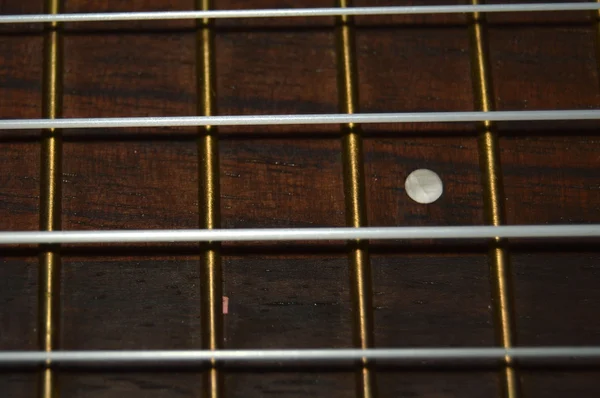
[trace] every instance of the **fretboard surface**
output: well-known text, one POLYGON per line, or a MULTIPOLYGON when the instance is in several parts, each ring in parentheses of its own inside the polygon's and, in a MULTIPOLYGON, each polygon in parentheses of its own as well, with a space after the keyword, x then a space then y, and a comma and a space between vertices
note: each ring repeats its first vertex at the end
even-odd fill
MULTIPOLYGON (((202 323, 200 250, 197 243, 63 245, 60 252, 59 350, 201 349, 207 328, 202 323)), ((61 161, 61 228, 65 230, 198 229, 201 175, 197 127, 63 130, 61 161)), ((341 242, 247 242, 221 245, 223 292, 230 302, 223 320, 224 349, 347 348, 355 347, 354 288, 347 244, 341 242)), ((369 248, 372 278, 373 347, 501 347, 494 310, 494 275, 488 244, 474 241, 371 241, 369 248)), ((198 116, 198 32, 194 20, 67 24, 62 27, 62 117, 198 116)), ((302 126, 224 127, 217 130, 221 228, 346 227, 344 140, 339 125, 302 126)), ((485 225, 485 195, 477 123, 449 123, 370 124, 361 126, 366 226, 485 225), (435 171, 445 184, 442 198, 429 205, 413 202, 403 188, 408 173, 421 167, 435 171)), ((338 75, 340 69, 336 17, 317 18, 225 19, 214 22, 214 103, 217 115, 342 113, 338 75)), ((468 16, 450 14, 358 17, 352 27, 359 113, 478 111, 468 16)), ((597 13, 587 12, 489 14, 486 25, 492 99, 496 110, 594 109, 600 107, 597 13)), ((600 224, 600 139, 597 121, 499 123, 495 126, 504 192, 501 198, 506 224, 600 224)), ((503 245, 510 261, 511 299, 517 346, 594 346, 600 343, 600 253, 597 239, 583 240, 512 240, 503 245)), ((0 231, 39 231, 43 181, 42 132, 38 131, 0 131, 0 231)), ((43 117, 44 28, 42 24, 0 26, 0 118, 31 119, 43 117)), ((0 350, 39 350, 39 252, 38 246, 0 246, 0 350)), ((202 369, 79 369, 74 367, 55 370, 62 397, 200 397, 203 389, 202 369)), ((224 380, 223 397, 359 397, 354 368, 307 367, 219 368, 224 380)), ((503 397, 504 374, 496 367, 479 366, 430 368, 385 366, 372 368, 378 397, 503 397)), ((516 369, 522 397, 600 396, 597 367, 556 367, 516 369)), ((67 0, 62 12, 194 10, 193 0, 106 2, 67 0)), ((39 389, 40 370, 11 368, 0 371, 0 390, 5 397, 33 397, 39 389)), ((214 0, 216 9, 315 7, 334 7, 334 1, 214 0)), ((0 14, 44 13, 43 1, 0 1, 0 14)), ((428 5, 427 1, 355 1, 353 6, 428 5)))

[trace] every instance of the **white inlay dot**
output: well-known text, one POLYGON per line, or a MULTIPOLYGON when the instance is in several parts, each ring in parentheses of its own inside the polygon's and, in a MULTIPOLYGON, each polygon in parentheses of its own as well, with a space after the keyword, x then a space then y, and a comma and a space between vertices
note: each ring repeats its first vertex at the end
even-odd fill
POLYGON ((439 176, 433 171, 426 169, 418 169, 409 174, 405 182, 405 189, 409 197, 415 201, 422 204, 427 204, 435 202, 436 200, 440 198, 443 192, 443 183, 439 176))

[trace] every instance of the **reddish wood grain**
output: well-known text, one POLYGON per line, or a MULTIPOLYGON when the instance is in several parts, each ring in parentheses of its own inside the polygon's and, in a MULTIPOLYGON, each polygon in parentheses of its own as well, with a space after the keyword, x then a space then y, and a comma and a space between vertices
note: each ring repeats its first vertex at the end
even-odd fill
MULTIPOLYGON (((67 349, 199 348, 201 338, 198 259, 196 245, 108 245, 64 248, 62 279, 62 346, 67 349)), ((164 128, 65 132, 63 160, 63 225, 64 229, 191 228, 198 226, 198 159, 194 128, 164 128)), ((226 244, 223 251, 224 291, 230 300, 224 324, 227 348, 348 347, 352 344, 350 292, 344 245, 307 243, 296 244, 226 244)), ((65 26, 64 113, 66 117, 193 115, 197 107, 194 22, 173 21, 65 26)), ((341 148, 337 126, 222 128, 220 142, 222 227, 340 226, 345 224, 341 148)), ((481 244, 373 242, 372 257, 376 346, 488 346, 494 341, 486 250, 481 244)), ((475 128, 472 124, 365 126, 366 195, 369 225, 475 225, 483 223, 482 191, 475 128), (440 200, 428 206, 413 203, 404 192, 403 180, 415 168, 431 168, 442 177, 446 190, 440 200)), ((220 114, 325 113, 338 111, 334 18, 308 19, 219 21, 216 25, 217 106, 220 114)), ((461 15, 358 18, 356 31, 360 100, 362 112, 474 110, 466 19, 461 15)), ((490 49, 495 99, 499 109, 597 108, 600 102, 596 31, 589 13, 528 14, 490 17, 490 49)), ((600 143, 597 123, 524 123, 499 125, 507 214, 509 224, 600 222, 600 143)), ((600 252, 594 243, 514 243, 511 247, 514 272, 519 345, 597 344, 600 331, 598 283, 600 252)), ((40 132, 0 132, 0 230, 33 230, 38 228, 40 132)), ((42 35, 39 26, 3 27, 0 38, 0 118, 38 118, 41 114, 42 35)), ((13 247, 0 250, 0 349, 36 349, 37 250, 13 247)), ((189 397, 200 396, 200 372, 87 372, 70 370, 61 374, 63 397, 189 397)), ((226 373, 227 397, 259 397, 354 396, 353 371, 334 369, 276 370, 229 369, 226 373)), ((418 370, 379 368, 380 396, 488 396, 499 394, 498 374, 489 370, 418 370)), ((596 371, 538 370, 522 371, 524 397, 592 395, 597 391, 596 371)), ((69 2, 64 5, 68 12, 192 9, 193 1, 69 2)), ((35 377, 32 373, 0 372, 0 388, 11 396, 32 396, 35 377)), ((331 6, 332 2, 253 1, 216 1, 218 9, 331 6)), ((41 2, 0 2, 1 14, 42 12, 41 2)), ((429 2, 360 1, 355 5, 425 4, 429 2)))

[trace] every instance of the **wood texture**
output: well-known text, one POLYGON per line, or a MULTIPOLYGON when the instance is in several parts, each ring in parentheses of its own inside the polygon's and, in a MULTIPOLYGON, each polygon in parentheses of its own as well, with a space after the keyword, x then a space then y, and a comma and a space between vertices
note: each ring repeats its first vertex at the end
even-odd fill
MULTIPOLYGON (((199 278, 198 255, 196 245, 103 245, 63 248, 61 345, 66 349, 183 349, 200 347, 199 278)), ((63 225, 64 229, 191 228, 197 227, 197 151, 194 128, 158 128, 65 132, 63 163, 63 225)), ((343 244, 304 243, 226 244, 223 250, 224 290, 231 303, 225 319, 225 346, 231 348, 351 347, 352 342, 350 293, 346 254, 343 244)), ((195 33, 192 22, 171 21, 67 26, 65 30, 64 117, 193 115, 196 108, 195 33)), ((222 128, 220 144, 222 227, 344 226, 341 146, 337 126, 222 128)), ((489 346, 494 340, 486 249, 482 245, 427 242, 374 242, 372 252, 376 346, 380 347, 429 346, 489 346)), ((475 225, 483 223, 482 188, 474 124, 428 124, 424 125, 364 126, 366 191, 369 225, 475 225), (430 206, 413 203, 404 192, 403 181, 417 167, 435 170, 446 185, 443 197, 430 206)), ((216 28, 217 105, 220 114, 327 113, 337 111, 334 18, 310 19, 217 21, 216 28)), ((468 32, 464 15, 358 18, 356 30, 360 103, 363 112, 473 110, 468 32)), ((599 108, 600 94, 595 21, 588 12, 493 16, 489 22, 495 100, 499 109, 599 108)), ((600 142, 597 123, 517 123, 499 125, 508 224, 600 223, 600 142)), ((511 250, 516 294, 519 345, 597 345, 600 340, 600 253, 597 242, 512 243, 511 250)), ((0 230, 34 230, 38 228, 40 147, 38 132, 0 132, 0 230)), ((13 26, 0 29, 0 118, 36 118, 41 116, 42 33, 39 26, 13 26)), ((0 248, 0 349, 36 349, 37 257, 36 248, 0 248)), ((201 389, 199 372, 87 372, 71 370, 60 373, 63 397, 198 397, 201 389)), ((316 368, 283 370, 230 369, 226 373, 226 397, 260 397, 355 396, 352 371, 316 368)), ((474 397, 499 395, 498 375, 489 369, 415 370, 386 368, 378 370, 380 397, 474 397)), ((598 369, 532 369, 522 372, 524 397, 598 396, 598 369)), ((68 1, 64 4, 67 12, 192 9, 192 0, 108 2, 68 1)), ((35 392, 35 373, 0 371, 0 389, 8 397, 31 397, 35 392)), ((331 6, 334 2, 261 0, 252 2, 215 0, 219 9, 242 8, 331 6)), ((42 12, 42 2, 0 1, 1 14, 42 12)), ((356 1, 355 5, 430 4, 425 1, 356 1)))

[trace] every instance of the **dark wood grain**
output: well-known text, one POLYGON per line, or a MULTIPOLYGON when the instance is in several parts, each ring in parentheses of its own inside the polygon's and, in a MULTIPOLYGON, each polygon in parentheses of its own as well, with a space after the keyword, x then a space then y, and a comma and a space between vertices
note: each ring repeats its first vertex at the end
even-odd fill
MULTIPOLYGON (((66 349, 199 349, 201 338, 198 252, 196 244, 67 246, 63 249, 61 345, 66 349)), ((195 228, 198 224, 198 161, 195 130, 188 128, 65 131, 63 162, 63 225, 64 229, 195 228)), ((224 292, 231 302, 225 320, 226 348, 350 347, 352 343, 351 306, 347 261, 343 244, 306 243, 226 244, 223 250, 224 292)), ((108 24, 76 24, 65 26, 64 113, 66 117, 193 115, 196 109, 196 35, 191 20, 108 24)), ((227 228, 334 226, 345 225, 340 136, 337 126, 305 127, 223 127, 220 142, 222 226, 227 228)), ((486 247, 480 245, 428 242, 373 242, 372 255, 376 346, 381 347, 490 346, 494 341, 486 247)), ((366 191, 369 225, 482 225, 483 203, 475 124, 364 125, 366 191), (404 192, 403 179, 415 168, 431 168, 443 178, 446 192, 432 205, 415 204, 404 192)), ((334 18, 300 19, 275 20, 223 20, 216 23, 217 106, 221 114, 326 113, 338 111, 334 18)), ((361 111, 368 112, 474 110, 466 17, 460 15, 357 18, 356 37, 361 111)), ((594 20, 588 12, 491 16, 489 37, 495 103, 499 109, 586 109, 600 106, 600 81, 594 20)), ((516 123, 499 125, 508 224, 600 223, 600 142, 597 123, 516 123)), ((515 243, 511 246, 519 345, 597 345, 600 340, 600 252, 595 242, 515 243)), ((34 230, 38 228, 40 148, 38 131, 0 133, 0 230, 34 230)), ((39 26, 2 27, 0 34, 0 118, 40 118, 43 35, 39 26)), ((0 248, 0 349, 36 349, 37 259, 36 248, 0 248)), ((200 397, 200 371, 108 371, 62 371, 61 375, 63 397, 200 397)), ((227 369, 226 397, 261 397, 354 396, 354 373, 348 369, 227 369)), ((498 375, 492 369, 407 369, 379 368, 377 385, 382 397, 476 397, 499 395, 498 375)), ((598 396, 597 369, 527 369, 521 373, 525 397, 598 396)), ((68 1, 64 9, 70 12, 192 9, 192 0, 108 2, 68 1)), ((7 396, 28 397, 35 393, 35 373, 1 371, 0 388, 7 396)), ((334 2, 266 0, 252 2, 216 0, 217 9, 331 6, 334 2)), ((42 1, 0 1, 1 14, 42 12, 42 1)), ((430 4, 426 1, 369 1, 356 1, 356 5, 430 4)))

